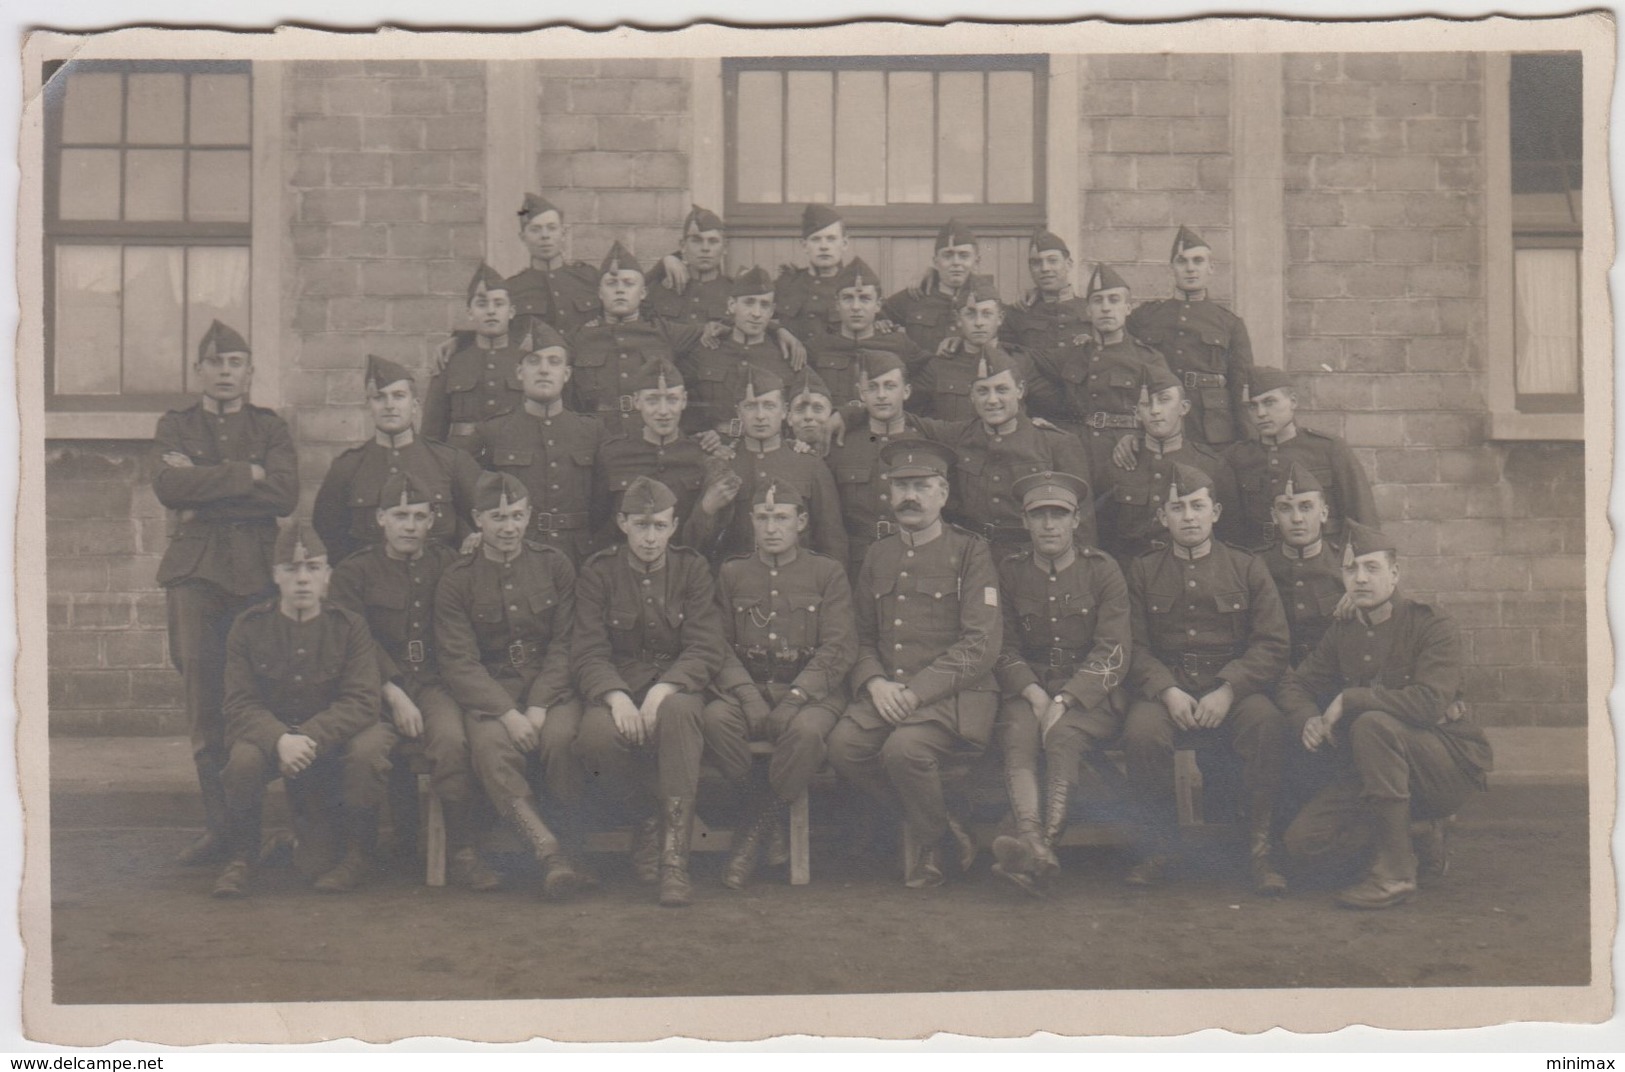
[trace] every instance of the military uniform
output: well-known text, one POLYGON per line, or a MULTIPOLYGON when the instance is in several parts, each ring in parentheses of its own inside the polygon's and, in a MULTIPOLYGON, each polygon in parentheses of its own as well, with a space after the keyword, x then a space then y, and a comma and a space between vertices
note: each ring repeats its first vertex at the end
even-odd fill
MULTIPOLYGON (((152 482, 159 502, 172 511, 169 542, 155 580, 166 590, 170 659, 183 678, 184 702, 208 829, 216 845, 225 834, 225 803, 220 778, 228 757, 222 706, 227 633, 235 616, 264 597, 271 581, 271 553, 277 532, 275 518, 291 513, 298 500, 297 456, 286 424, 271 410, 242 401, 228 411, 207 397, 183 409, 169 411, 159 420, 155 435, 156 471, 152 482), (162 456, 171 453, 185 454, 191 466, 169 466, 162 456), (266 479, 256 483, 250 468, 260 464, 266 479)), ((200 344, 200 354, 248 351, 247 344, 232 330, 215 321, 200 344)))
POLYGON ((723 271, 710 279, 703 280, 690 276, 681 294, 662 284, 663 272, 658 264, 648 275, 649 297, 645 304, 646 313, 653 318, 677 324, 700 325, 710 322, 725 322, 729 319, 728 306, 733 280, 723 271))
MULTIPOLYGON (((561 259, 557 267, 537 266, 534 262, 505 281, 517 316, 533 316, 562 333, 570 332, 595 315, 599 307, 598 296, 599 274, 586 262, 561 259)), ((518 214, 522 228, 534 216, 550 211, 558 213, 562 224, 562 210, 537 194, 527 193, 518 214)))
MULTIPOLYGON (((794 373, 784 356, 780 342, 771 330, 759 341, 747 344, 737 330, 731 330, 719 337, 716 348, 701 347, 690 352, 679 366, 690 389, 682 427, 689 433, 725 429, 736 416, 735 407, 743 395, 744 377, 751 369, 770 372, 787 382, 794 373)), ((766 272, 754 267, 731 282, 730 297, 772 294, 773 285, 766 272)))
MULTIPOLYGON (((910 409, 921 416, 952 422, 972 420, 976 414, 971 392, 980 362, 991 355, 972 351, 962 344, 945 353, 931 353, 909 371, 915 389, 909 403, 910 409)), ((1036 389, 1042 395, 1047 386, 1037 376, 1038 369, 1033 356, 1019 347, 999 345, 991 356, 1006 362, 1017 370, 1019 379, 1028 386, 1029 393, 1036 389)), ((1036 412, 1030 396, 1023 406, 1026 411, 1036 412)))
POLYGON ((577 565, 592 550, 594 535, 591 497, 595 464, 606 437, 599 420, 562 409, 545 416, 533 411, 529 402, 510 414, 478 425, 472 444, 473 454, 485 468, 517 477, 529 492, 531 515, 529 539, 561 550, 577 565))
POLYGON ((825 461, 836 482, 841 515, 848 537, 848 577, 857 577, 868 549, 876 540, 896 532, 895 519, 890 502, 889 482, 880 455, 887 444, 899 438, 915 438, 921 435, 919 419, 909 414, 895 422, 895 430, 877 432, 867 418, 846 432, 844 444, 832 444, 825 461))
POLYGON ((859 366, 862 350, 876 350, 895 354, 905 369, 916 367, 928 357, 902 332, 875 333, 863 338, 851 338, 837 328, 829 333, 815 337, 807 343, 807 361, 829 388, 833 404, 838 408, 858 401, 859 366))
POLYGON ((1296 666, 1302 663, 1315 648, 1333 620, 1333 614, 1344 593, 1340 564, 1341 548, 1323 539, 1312 547, 1300 550, 1281 543, 1261 554, 1281 595, 1288 622, 1291 641, 1289 665, 1296 666))
POLYGON ((1241 512, 1235 475, 1228 464, 1211 447, 1182 435, 1159 443, 1142 432, 1137 437, 1136 469, 1124 470, 1108 459, 1099 496, 1101 543, 1123 563, 1168 544, 1167 530, 1157 517, 1177 463, 1189 466, 1209 475, 1213 498, 1223 508, 1215 528, 1215 537, 1232 543, 1241 526, 1235 522, 1241 512))
POLYGON ((1058 418, 1063 427, 1074 428, 1089 451, 1092 487, 1108 485, 1112 451, 1119 439, 1140 427, 1135 409, 1139 387, 1149 367, 1162 364, 1160 353, 1127 334, 1118 343, 1102 344, 1091 330, 1035 356, 1035 369, 1055 396, 1052 406, 1029 407, 1040 415, 1058 418))
POLYGON ((938 289, 926 294, 917 294, 905 289, 888 297, 882 307, 881 317, 901 329, 915 346, 926 355, 935 354, 942 342, 957 330, 957 297, 938 289))
MULTIPOLYGON (((1020 346, 1030 352, 1049 350, 1092 330, 1085 298, 1076 295, 1071 285, 1067 283, 1059 293, 1049 294, 1034 290, 1021 300, 1006 307, 1000 338, 1003 343, 1020 346)), ((1060 237, 1040 227, 1032 235, 1029 246, 1029 263, 1050 251, 1058 251, 1070 262, 1071 251, 1060 237)))
POLYGON ((598 417, 611 436, 636 435, 642 425, 633 403, 634 382, 640 369, 649 361, 661 359, 686 364, 701 340, 701 328, 640 319, 616 321, 595 317, 569 338, 574 371, 566 396, 574 399, 571 409, 598 417))

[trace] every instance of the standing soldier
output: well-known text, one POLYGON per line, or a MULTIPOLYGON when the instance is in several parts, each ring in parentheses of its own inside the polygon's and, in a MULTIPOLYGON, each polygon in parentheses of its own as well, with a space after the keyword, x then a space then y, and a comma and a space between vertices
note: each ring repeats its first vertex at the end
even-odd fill
POLYGON ((724 269, 726 247, 726 228, 722 219, 709 210, 695 205, 685 218, 679 254, 665 256, 650 272, 648 306, 653 317, 674 322, 700 324, 728 319, 731 280, 724 269))
POLYGON ((994 670, 1003 694, 997 724, 1015 833, 994 839, 995 871, 1038 896, 1060 870, 1054 848, 1066 824, 1071 796, 1079 781, 1084 752, 1117 736, 1126 704, 1118 687, 1126 671, 1131 648, 1129 602, 1121 571, 1108 554, 1077 542, 1077 531, 1090 494, 1086 481, 1070 473, 1046 472, 1021 477, 1013 489, 1021 497, 1032 548, 1004 558, 998 565, 1003 603, 1003 649, 994 670), (1041 809, 1038 768, 1040 750, 1047 765, 1041 809))
POLYGON ((677 528, 677 498, 662 483, 642 476, 625 491, 615 519, 627 542, 594 555, 583 567, 578 593, 574 654, 576 682, 586 705, 577 751, 586 764, 624 794, 639 822, 631 859, 640 882, 659 882, 661 906, 686 907, 692 899, 687 863, 704 740, 701 725, 704 693, 723 664, 726 650, 709 567, 697 552, 669 544, 677 528))
POLYGON ((1282 599, 1291 637, 1289 666, 1298 666, 1317 647, 1345 596, 1339 549, 1324 538, 1323 527, 1328 515, 1324 492, 1317 478, 1299 462, 1294 461, 1273 483, 1273 515, 1279 535, 1278 544, 1262 553, 1282 599))
POLYGON ((1244 389, 1252 374, 1253 356, 1245 321, 1207 296, 1214 268, 1209 244, 1195 232, 1181 225, 1172 244, 1171 267, 1178 298, 1150 301, 1135 309, 1128 322, 1129 333, 1158 350, 1184 385, 1192 405, 1192 433, 1203 442, 1219 448, 1246 437, 1244 389))
POLYGON ((158 500, 173 512, 170 542, 155 581, 167 591, 170 656, 184 683, 184 699, 206 822, 205 833, 179 855, 180 862, 191 865, 220 861, 226 853, 226 815, 222 771, 228 759, 222 706, 227 633, 235 616, 263 597, 272 580, 270 550, 276 538, 275 518, 291 513, 298 500, 297 457, 287 426, 273 411, 248 402, 253 368, 249 346, 236 331, 215 320, 201 339, 194 373, 203 395, 196 404, 161 417, 154 436, 159 459, 153 485, 158 500))
POLYGON ((755 489, 752 508, 755 550, 724 562, 719 572, 718 598, 724 635, 731 649, 716 682, 716 697, 704 705, 704 737, 719 771, 733 784, 750 789, 749 810, 733 845, 722 881, 731 889, 744 889, 753 873, 764 841, 771 843, 782 826, 783 806, 804 794, 813 775, 825 764, 826 738, 846 706, 845 679, 856 658, 856 638, 850 589, 843 562, 798 546, 808 523, 808 506, 794 485, 771 481, 755 489), (753 778, 752 740, 768 740, 776 745, 764 780, 753 778))
POLYGON ((955 330, 959 293, 979 266, 980 248, 978 237, 957 219, 949 219, 935 237, 932 266, 917 283, 889 297, 883 305, 882 317, 903 329, 924 354, 933 354, 955 330))
POLYGON ((775 284, 777 309, 784 327, 810 348, 815 337, 834 330, 836 289, 835 281, 849 253, 849 242, 844 221, 833 207, 823 204, 808 204, 803 211, 801 237, 809 261, 806 268, 783 267, 775 284))
POLYGON ((838 407, 854 402, 858 394, 858 350, 880 350, 895 353, 906 367, 913 367, 928 356, 903 331, 878 331, 876 322, 881 308, 879 276, 860 258, 855 258, 841 269, 833 284, 836 294, 837 328, 813 337, 808 344, 808 362, 830 388, 833 402, 838 407))
POLYGON ((565 900, 587 883, 571 856, 581 850, 581 833, 576 824, 583 785, 573 748, 583 714, 570 685, 576 576, 566 555, 552 547, 526 542, 530 510, 526 488, 511 474, 487 472, 480 477, 473 516, 481 536, 480 547, 446 567, 435 598, 434 627, 444 682, 463 712, 474 771, 499 814, 512 825, 543 870, 545 896, 565 900), (532 778, 537 767, 564 839, 557 838, 540 813, 532 778))
POLYGON ((334 461, 317 493, 311 520, 335 564, 381 539, 377 518, 379 495, 384 484, 395 474, 410 474, 429 492, 432 520, 431 538, 456 549, 471 531, 468 519, 479 466, 465 451, 420 438, 413 427, 420 413, 413 373, 395 362, 368 355, 364 383, 374 427, 372 439, 341 454, 334 461))
POLYGON ((1280 599, 1263 561, 1212 538, 1219 510, 1211 494, 1211 478, 1200 469, 1178 464, 1162 510, 1172 546, 1135 559, 1128 570, 1133 632, 1129 684, 1136 696, 1129 709, 1122 737, 1132 797, 1147 829, 1148 851, 1127 877, 1131 885, 1154 885, 1166 877, 1177 835, 1174 804, 1174 751, 1176 742, 1220 744, 1240 755, 1249 809, 1251 878, 1256 893, 1279 896, 1287 886, 1272 863, 1272 822, 1287 732, 1286 720, 1267 694, 1287 664, 1288 634, 1280 599))
POLYGON ((508 288, 517 315, 537 317, 564 335, 573 332, 597 313, 599 276, 587 262, 565 260, 566 236, 561 209, 539 195, 527 192, 519 212, 520 238, 529 254, 531 264, 507 280, 508 288))
POLYGON ((976 408, 971 396, 981 359, 1000 354, 1016 369, 1018 381, 1039 388, 1046 386, 1036 378, 1033 357, 1020 347, 1003 345, 998 341, 1004 312, 991 276, 974 277, 961 291, 954 334, 910 371, 916 391, 913 396, 914 410, 922 415, 950 421, 961 421, 976 417, 976 408))
POLYGON ((737 414, 742 437, 734 441, 730 471, 738 477, 733 494, 726 496, 722 490, 703 498, 691 521, 686 522, 683 532, 689 543, 717 563, 726 557, 748 552, 754 545, 753 515, 743 504, 753 503, 757 490, 773 482, 794 488, 811 517, 811 533, 808 543, 815 550, 845 563, 847 556, 847 542, 834 480, 825 462, 806 444, 784 437, 785 385, 776 373, 747 368, 737 414))
POLYGON ((1459 630, 1450 616, 1398 593, 1399 570, 1394 544, 1378 530, 1350 521, 1342 554, 1342 575, 1357 613, 1332 624, 1310 657, 1282 681, 1278 695, 1306 750, 1340 754, 1341 774, 1306 806, 1285 834, 1290 856, 1324 871, 1369 858, 1365 879, 1338 895, 1341 906, 1363 909, 1384 909, 1408 900, 1417 889, 1418 860, 1410 821, 1423 821, 1424 875, 1442 876, 1448 863, 1443 820, 1454 814, 1473 789, 1483 789, 1493 761, 1489 743, 1456 702, 1462 685, 1459 630))
POLYGON ((248 894, 249 862, 259 844, 261 807, 267 782, 282 777, 300 838, 295 863, 316 874, 315 888, 324 892, 348 892, 366 877, 386 785, 393 735, 379 720, 380 677, 377 650, 362 616, 325 601, 330 575, 325 548, 309 525, 295 520, 276 536, 272 570, 279 596, 249 609, 232 625, 226 644, 225 707, 229 758, 222 773, 227 815, 227 863, 212 891, 215 897, 240 897, 248 894), (344 854, 335 863, 329 850, 336 832, 343 838, 344 854))
POLYGON ((1073 261, 1068 246, 1059 236, 1040 228, 1030 238, 1028 265, 1034 288, 1018 303, 1007 311, 1001 334, 1003 341, 1023 347, 1030 352, 1053 349, 1090 330, 1087 302, 1075 294, 1072 282, 1073 261))
POLYGON ((771 278, 760 268, 750 268, 728 284, 724 319, 732 326, 717 341, 715 348, 703 347, 690 353, 683 363, 686 380, 694 389, 685 412, 684 429, 690 433, 725 430, 735 419, 742 374, 751 367, 771 371, 788 381, 793 371, 779 340, 768 334, 774 311, 774 290, 771 278))
POLYGON ((434 537, 434 494, 411 473, 398 473, 385 480, 373 512, 383 539, 346 559, 332 572, 332 602, 365 618, 377 648, 384 707, 396 746, 422 754, 429 761, 432 790, 443 806, 452 881, 479 891, 495 889, 501 881, 478 855, 472 813, 474 790, 464 715, 441 680, 433 631, 436 588, 443 573, 458 555, 434 537))
POLYGON ((909 850, 904 884, 915 889, 942 884, 941 841, 952 829, 964 869, 974 861, 974 844, 950 823, 939 766, 951 757, 975 757, 985 748, 999 702, 992 670, 1001 646, 998 576, 983 540, 943 522, 953 451, 925 440, 896 440, 882 450, 898 531, 870 547, 854 588, 860 654, 850 678, 855 698, 827 739, 831 765, 845 778, 884 806, 900 798, 909 850))
POLYGON ((493 471, 511 473, 525 485, 532 509, 529 539, 561 549, 577 565, 590 553, 593 538, 590 501, 594 468, 604 434, 602 425, 594 418, 565 410, 562 397, 571 376, 570 360, 564 339, 553 328, 541 323, 534 328, 530 350, 520 361, 517 373, 525 398, 523 405, 508 415, 478 425, 472 449, 480 464, 493 471))
POLYGON ((466 451, 470 447, 477 422, 506 414, 519 406, 524 398, 516 377, 516 367, 527 345, 515 330, 514 310, 506 283, 493 269, 482 263, 471 281, 468 290, 469 317, 475 327, 473 336, 454 340, 461 344, 431 381, 424 407, 422 434, 428 438, 466 451))
POLYGON ((1296 419, 1297 394, 1288 375, 1281 370, 1260 366, 1253 369, 1248 403, 1258 434, 1258 440, 1242 440, 1231 445, 1224 454, 1237 476, 1242 514, 1237 538, 1241 546, 1258 551, 1272 545, 1278 536, 1273 514, 1273 487, 1294 461, 1301 463, 1321 484, 1328 513, 1324 531, 1335 539, 1340 536, 1345 518, 1373 526, 1379 522, 1367 475, 1343 439, 1298 426, 1296 419))
POLYGON ((843 442, 832 444, 826 460, 835 479, 849 544, 848 577, 857 578, 869 546, 897 531, 889 485, 881 455, 887 445, 900 437, 920 438, 920 419, 906 412, 904 406, 912 391, 902 361, 891 351, 865 349, 856 352, 859 398, 864 408, 862 422, 846 432, 843 442))

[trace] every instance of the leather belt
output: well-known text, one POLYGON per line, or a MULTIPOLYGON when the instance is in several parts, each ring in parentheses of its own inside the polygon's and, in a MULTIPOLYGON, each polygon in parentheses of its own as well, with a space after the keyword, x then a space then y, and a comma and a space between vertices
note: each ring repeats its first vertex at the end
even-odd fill
POLYGON ((532 528, 538 532, 553 533, 584 528, 589 524, 589 515, 585 512, 541 512, 532 515, 532 528))
POLYGON ((450 423, 448 429, 448 435, 466 436, 474 434, 477 428, 477 422, 473 421, 459 421, 450 423))
POLYGON ((1189 388, 1221 388, 1226 386, 1228 380, 1224 374, 1205 373, 1192 371, 1187 371, 1182 374, 1185 386, 1189 388))
POLYGON ((635 411, 635 398, 631 395, 621 395, 617 397, 616 405, 605 407, 605 411, 609 412, 613 412, 617 410, 621 413, 628 414, 635 411))
POLYGON ((897 530, 896 522, 880 520, 875 522, 875 539, 880 539, 895 534, 897 530))
POLYGON ((813 653, 812 649, 781 649, 747 648, 736 651, 740 660, 757 684, 792 684, 805 668, 813 653))
POLYGON ((1109 428, 1134 429, 1139 427, 1139 421, 1137 416, 1132 414, 1112 414, 1101 411, 1092 413, 1082 422, 1087 426, 1094 429, 1105 429, 1109 428))
POLYGON ((1084 654, 1072 649, 1054 647, 1045 649, 1038 649, 1031 651, 1023 651, 1023 659, 1030 665, 1044 665, 1052 669, 1072 668, 1084 661, 1084 654))
POLYGON ((1178 662, 1183 677, 1203 694, 1219 684, 1217 677, 1219 671, 1235 658, 1234 653, 1212 654, 1185 652, 1180 654, 1178 662))
POLYGON ((992 542, 1025 541, 1030 540, 1030 534, 1025 527, 1006 524, 974 522, 960 517, 951 517, 951 522, 992 542))
POLYGON ((1263 541, 1266 545, 1273 545, 1277 540, 1279 535, 1279 531, 1273 520, 1260 522, 1260 534, 1263 541))
POLYGON ((538 641, 519 639, 511 642, 507 647, 508 663, 515 668, 522 668, 533 663, 539 666, 542 655, 538 641))

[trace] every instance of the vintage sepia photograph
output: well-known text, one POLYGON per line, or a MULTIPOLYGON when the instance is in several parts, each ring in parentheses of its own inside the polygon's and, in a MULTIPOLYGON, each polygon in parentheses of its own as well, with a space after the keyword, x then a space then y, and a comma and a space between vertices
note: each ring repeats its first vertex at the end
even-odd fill
POLYGON ((31 35, 24 44, 19 360, 23 496, 18 525, 20 776, 27 801, 25 1034, 55 1043, 669 1037, 1177 1032, 1605 1020, 1612 1012, 1614 747, 1605 699, 1614 676, 1604 603, 1613 431, 1607 130, 1615 29, 1606 17, 1392 24, 964 25, 511 34, 143 31, 31 35))

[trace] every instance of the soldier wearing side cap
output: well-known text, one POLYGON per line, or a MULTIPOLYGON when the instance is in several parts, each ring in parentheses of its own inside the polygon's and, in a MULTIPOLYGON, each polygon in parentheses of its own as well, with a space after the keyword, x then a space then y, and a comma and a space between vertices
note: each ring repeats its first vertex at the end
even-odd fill
POLYGON ((1340 547, 1324 537, 1324 525, 1328 515, 1323 489, 1315 475, 1296 460, 1285 471, 1272 478, 1273 515, 1280 538, 1275 546, 1261 553, 1281 594, 1291 636, 1290 666, 1298 666, 1315 649, 1345 599, 1340 547))
POLYGON ((431 380, 423 406, 422 434, 429 439, 467 451, 479 421, 496 418, 518 408, 524 398, 516 376, 517 365, 528 347, 525 337, 530 318, 517 322, 507 282, 489 266, 481 263, 468 287, 468 315, 473 327, 473 335, 458 334, 453 341, 454 351, 431 380))
POLYGON ((567 234, 562 210, 541 195, 526 192, 519 213, 519 236, 529 255, 529 266, 507 279, 508 289, 517 315, 536 317, 566 335, 597 315, 599 275, 589 263, 566 258, 567 234))
POLYGON ((723 631, 730 650, 714 685, 715 697, 705 704, 702 725, 713 762, 728 781, 748 790, 748 811, 731 848, 723 880, 729 888, 744 889, 766 845, 773 864, 771 846, 783 842, 783 806, 801 796, 826 759, 825 739, 846 707, 845 679, 856 658, 857 644, 850 589, 843 562, 800 546, 809 519, 807 503, 795 485, 772 480, 756 488, 752 496, 753 552, 725 560, 719 571, 717 592, 723 631), (749 744, 752 740, 768 740, 777 746, 764 772, 755 770, 749 744))
POLYGON ((728 319, 732 285, 725 268, 727 229, 723 220, 710 210, 694 204, 685 218, 679 252, 662 258, 649 272, 647 306, 651 316, 673 322, 700 324, 728 319))
POLYGON ((1113 459, 1099 475, 1100 529, 1103 547, 1123 564, 1147 552, 1167 546, 1168 535, 1159 513, 1176 464, 1184 464, 1208 473, 1215 503, 1222 508, 1214 529, 1217 539, 1235 543, 1239 529, 1240 506, 1235 475, 1226 461, 1210 447, 1184 434, 1190 405, 1183 385, 1164 365, 1152 363, 1142 368, 1136 416, 1141 430, 1133 436, 1135 451, 1131 468, 1123 468, 1113 459))
POLYGON ((1252 375, 1253 355, 1245 321, 1209 298, 1208 290, 1213 272, 1212 251, 1206 239, 1181 224, 1173 242, 1170 262, 1178 297, 1147 302, 1135 309, 1128 321, 1129 333, 1159 351, 1184 385, 1192 407, 1190 434, 1208 444, 1219 448, 1246 437, 1244 387, 1252 375))
POLYGON ((742 374, 751 367, 773 372, 788 381, 793 372, 779 340, 770 333, 774 312, 774 284, 766 272, 759 268, 750 268, 728 283, 724 315, 729 327, 713 349, 703 347, 689 354, 681 364, 686 382, 693 387, 682 425, 690 433, 725 430, 735 419, 742 374))
POLYGON ((910 853, 904 883, 914 889, 942 884, 941 842, 952 831, 963 870, 974 862, 975 846, 948 814, 939 766, 951 757, 975 757, 987 746, 998 704, 998 687, 992 672, 1002 641, 998 577, 984 540, 942 521, 955 452, 929 440, 895 440, 882 450, 898 532, 871 545, 853 589, 860 652, 850 678, 854 698, 827 740, 831 766, 885 808, 900 801, 910 853))
POLYGON ((1133 649, 1127 682, 1134 696, 1120 740, 1127 760, 1131 799, 1144 826, 1144 853, 1127 878, 1131 885, 1160 883, 1172 864, 1177 832, 1174 801, 1174 750, 1177 743, 1219 745, 1240 755, 1248 824, 1251 877, 1255 892, 1279 896, 1287 885, 1273 864, 1272 826, 1287 732, 1287 722, 1268 694, 1286 666, 1288 633, 1280 598, 1263 561, 1213 538, 1213 526, 1221 511, 1212 498, 1210 476, 1201 470, 1177 463, 1162 510, 1171 546, 1134 559, 1128 569, 1133 649))
POLYGON ((249 893, 249 866, 259 846, 261 808, 266 784, 280 776, 284 782, 298 837, 294 863, 323 892, 349 892, 366 878, 377 833, 378 809, 385 795, 393 735, 379 719, 380 687, 378 654, 364 618, 325 599, 331 574, 324 546, 308 523, 293 520, 277 535, 272 561, 278 596, 244 612, 232 627, 226 642, 225 707, 227 760, 222 774, 227 818, 227 862, 213 889, 214 897, 240 897, 249 893), (334 851, 334 840, 342 842, 342 856, 334 851))
MULTIPOLYGON (((443 805, 451 881, 481 891, 495 888, 500 880, 478 855, 472 813, 475 792, 464 715, 441 679, 434 635, 435 594, 442 575, 458 554, 432 536, 435 523, 433 492, 411 473, 396 473, 385 481, 373 508, 381 539, 337 565, 332 574, 331 598, 334 604, 364 616, 377 647, 383 704, 393 751, 419 754, 428 759, 432 790, 443 805)), ((417 799, 413 778, 410 793, 396 798, 395 808, 410 808, 409 814, 394 813, 397 829, 415 830, 417 799)))
POLYGON ((433 524, 430 538, 456 549, 472 530, 468 519, 479 466, 467 452, 419 437, 415 427, 420 410, 413 373, 395 362, 368 355, 364 382, 374 430, 371 439, 337 456, 317 492, 311 520, 335 564, 381 539, 376 515, 381 488, 393 475, 410 474, 428 491, 433 524))
POLYGON ((1368 476, 1344 440, 1300 426, 1296 420, 1297 392, 1289 376, 1279 369, 1260 366, 1253 369, 1245 397, 1259 438, 1234 442, 1224 453, 1237 476, 1242 516, 1238 538, 1240 545, 1257 551, 1275 544, 1278 534, 1273 515, 1273 481, 1296 460, 1312 473, 1322 486, 1328 517, 1323 530, 1330 536, 1339 540, 1345 518, 1373 526, 1379 523, 1368 476))
POLYGON ((1413 897, 1419 877, 1440 878, 1449 865, 1444 823, 1476 789, 1484 789, 1493 760, 1490 744, 1459 703, 1462 663, 1459 630, 1449 615, 1406 597, 1398 590, 1400 575, 1395 544, 1380 531, 1351 520, 1341 554, 1343 579, 1356 611, 1351 618, 1333 622, 1309 657, 1284 677, 1276 693, 1304 751, 1332 753, 1339 769, 1335 779, 1311 800, 1286 831, 1285 844, 1292 861, 1334 875, 1352 867, 1366 867, 1364 879, 1341 892, 1338 903, 1351 908, 1381 910, 1413 897))
POLYGON ((790 379, 789 396, 789 407, 786 422, 795 440, 808 445, 819 458, 827 457, 832 445, 833 421, 836 411, 832 391, 811 366, 805 366, 790 379))
POLYGON ((591 501, 594 470, 605 433, 598 419, 569 411, 562 400, 573 371, 564 338, 543 323, 533 329, 530 349, 519 362, 517 373, 525 398, 523 405, 510 414, 478 425, 472 445, 473 454, 486 469, 514 474, 527 488, 531 509, 530 540, 556 547, 578 565, 592 549, 594 537, 591 501))
POLYGON ((158 422, 155 437, 157 463, 152 485, 160 503, 171 511, 170 542, 159 567, 155 582, 166 590, 170 656, 184 683, 184 702, 206 822, 205 832, 179 855, 181 864, 215 863, 225 857, 226 812, 221 773, 228 759, 222 710, 227 633, 237 615, 265 597, 272 581, 271 550, 276 538, 276 518, 291 513, 298 500, 297 456, 287 425, 272 411, 248 402, 254 366, 247 342, 234 330, 215 320, 201 338, 193 372, 202 396, 193 406, 167 412, 158 422))
POLYGON ((882 318, 903 329, 924 354, 934 354, 945 339, 955 332, 959 308, 958 295, 979 268, 981 251, 979 237, 959 219, 949 219, 939 230, 934 240, 932 264, 919 281, 887 298, 882 308, 882 318))
POLYGON ((688 857, 704 739, 701 726, 704 693, 722 666, 727 649, 708 563, 696 552, 670 543, 677 529, 677 497, 661 482, 640 476, 621 495, 616 520, 625 542, 594 555, 583 567, 577 594, 574 657, 575 680, 586 705, 577 749, 584 763, 620 793, 638 823, 631 859, 639 881, 659 884, 659 903, 679 908, 692 902, 688 857))
POLYGON ((775 372, 746 368, 737 409, 740 437, 732 441, 733 456, 727 465, 738 481, 713 482, 682 531, 690 544, 718 564, 726 557, 747 552, 754 546, 754 531, 750 508, 757 489, 775 481, 795 489, 812 519, 807 542, 812 549, 845 563, 847 555, 847 541, 834 480, 826 463, 809 447, 785 436, 785 383, 775 372))
POLYGON ((880 324, 881 295, 879 275, 860 258, 854 258, 840 269, 832 283, 835 295, 835 321, 830 331, 813 336, 807 343, 808 364, 813 367, 830 390, 832 401, 838 409, 858 399, 858 354, 860 350, 878 350, 895 354, 905 367, 913 368, 926 358, 928 351, 923 350, 904 332, 889 324, 880 324))
POLYGON ((814 203, 806 206, 802 215, 801 240, 809 265, 800 268, 783 265, 775 283, 776 307, 783 326, 810 348, 815 337, 834 330, 836 295, 835 280, 849 255, 849 241, 844 220, 832 206, 814 203))
POLYGON ((1014 831, 994 839, 995 871, 1029 892, 1042 895, 1061 867, 1053 849, 1066 826, 1071 798, 1079 781, 1084 752, 1116 737, 1127 705, 1121 689, 1132 651, 1128 595, 1122 573, 1111 557, 1075 538, 1091 492, 1084 479, 1062 471, 1026 475, 1015 483, 1033 546, 998 563, 1003 603, 1003 647, 994 671, 1003 694, 997 723, 1014 831), (1041 797, 1038 767, 1041 751, 1046 769, 1041 797))
POLYGON ((576 576, 567 556, 554 548, 526 541, 530 510, 526 487, 511 474, 486 472, 478 483, 473 518, 481 537, 479 548, 445 568, 435 599, 434 629, 443 681, 463 712, 474 771, 494 807, 518 834, 543 870, 543 891, 550 899, 565 900, 591 882, 573 859, 583 845, 577 821, 584 777, 573 750, 583 711, 570 685, 576 576), (538 798, 548 801, 554 827, 543 818, 538 798))
POLYGON ((1023 393, 1038 392, 1039 397, 1030 401, 1027 408, 1036 412, 1048 412, 1054 408, 1047 383, 1035 376, 1034 356, 1021 347, 998 341, 1005 312, 991 276, 975 276, 960 290, 954 333, 910 372, 915 388, 910 405, 919 415, 960 422, 978 415, 972 396, 981 360, 996 357, 1013 365, 1018 381, 1026 385, 1023 393))
POLYGON ((1086 300, 1076 294, 1072 282, 1073 258, 1064 239, 1040 227, 1029 239, 1028 268, 1034 286, 1019 302, 1008 308, 1000 335, 1002 342, 1021 346, 1030 352, 1053 349, 1091 330, 1086 300))

